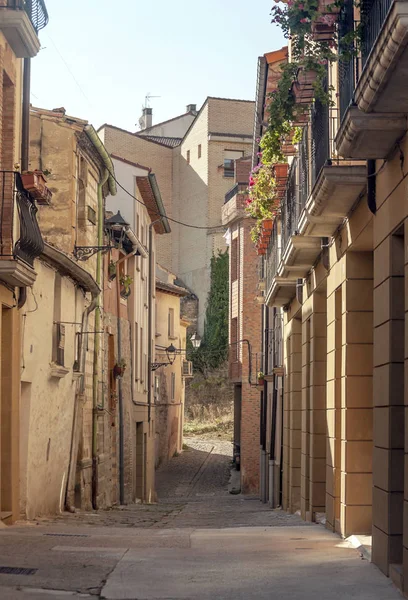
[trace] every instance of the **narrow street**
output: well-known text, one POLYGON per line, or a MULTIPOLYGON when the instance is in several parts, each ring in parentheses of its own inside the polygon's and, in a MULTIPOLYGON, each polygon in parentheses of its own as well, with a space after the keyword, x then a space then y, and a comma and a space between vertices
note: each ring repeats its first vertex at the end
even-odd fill
POLYGON ((95 597, 119 600, 187 599, 191 600, 230 599, 257 599, 296 600, 314 598, 344 600, 352 598, 364 600, 394 600, 402 597, 390 581, 344 542, 319 525, 305 525, 299 517, 261 506, 258 499, 229 494, 227 489, 231 456, 231 443, 222 441, 187 439, 187 449, 157 473, 158 504, 152 505, 135 505, 104 512, 83 514, 65 514, 53 519, 45 519, 2 529, 0 535, 0 597, 6 600, 95 597))

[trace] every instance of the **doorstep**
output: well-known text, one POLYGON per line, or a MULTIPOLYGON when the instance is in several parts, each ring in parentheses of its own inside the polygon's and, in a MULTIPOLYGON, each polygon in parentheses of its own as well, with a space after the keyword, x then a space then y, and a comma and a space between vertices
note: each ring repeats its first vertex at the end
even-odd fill
POLYGON ((352 535, 345 539, 353 547, 358 550, 365 559, 371 562, 372 544, 372 536, 366 535, 352 535))

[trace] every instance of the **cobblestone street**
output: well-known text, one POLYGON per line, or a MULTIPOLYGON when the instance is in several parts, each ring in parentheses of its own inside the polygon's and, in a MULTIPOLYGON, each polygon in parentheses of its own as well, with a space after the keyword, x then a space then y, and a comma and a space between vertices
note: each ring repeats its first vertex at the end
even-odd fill
POLYGON ((157 471, 158 504, 136 505, 91 513, 64 514, 52 519, 43 519, 2 529, 0 535, 0 566, 17 569, 15 573, 0 573, 0 597, 9 600, 36 600, 65 597, 96 597, 114 600, 200 600, 239 599, 308 600, 319 596, 323 599, 394 600, 401 597, 391 583, 345 542, 318 525, 307 525, 297 517, 262 505, 257 498, 227 493, 231 459, 231 444, 226 441, 187 439, 185 451, 157 471), (313 571, 320 572, 318 577, 307 577, 313 571), (292 577, 294 566, 299 577, 292 577))

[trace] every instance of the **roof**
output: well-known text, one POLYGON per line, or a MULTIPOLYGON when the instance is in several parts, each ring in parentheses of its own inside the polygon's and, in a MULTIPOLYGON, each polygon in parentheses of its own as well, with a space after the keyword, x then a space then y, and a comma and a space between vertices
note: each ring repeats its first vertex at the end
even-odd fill
POLYGON ((110 156, 114 159, 130 165, 147 171, 151 173, 151 168, 143 165, 139 163, 135 162, 129 160, 112 153, 111 152, 110 156))
POLYGON ((137 133, 143 133, 141 132, 147 131, 156 127, 158 127, 174 121, 189 115, 194 116, 195 116, 197 111, 189 111, 187 112, 177 116, 155 124, 137 133))
POLYGON ((189 294, 189 291, 184 288, 181 287, 167 282, 164 282, 156 278, 156 289, 161 291, 167 293, 181 297, 189 294))
POLYGON ((132 132, 123 128, 111 124, 105 123, 99 127, 97 131, 98 132, 105 128, 108 128, 125 133, 129 135, 161 146, 169 148, 171 151, 171 147, 166 144, 152 138, 156 137, 154 136, 141 135, 140 132, 132 132))
POLYGON ((244 138, 248 138, 252 140, 252 135, 250 134, 244 134, 230 133, 224 132, 226 133, 214 132, 209 132, 208 134, 209 136, 220 137, 227 137, 244 138))
POLYGON ((146 176, 136 176, 136 182, 144 203, 146 207, 152 223, 155 223, 154 227, 157 234, 161 234, 170 233, 171 229, 167 217, 155 175, 150 173, 146 176))
POLYGON ((161 136, 145 135, 141 136, 143 135, 138 134, 139 136, 150 141, 156 142, 166 146, 172 147, 176 147, 177 146, 181 143, 182 139, 183 138, 169 137, 161 136))

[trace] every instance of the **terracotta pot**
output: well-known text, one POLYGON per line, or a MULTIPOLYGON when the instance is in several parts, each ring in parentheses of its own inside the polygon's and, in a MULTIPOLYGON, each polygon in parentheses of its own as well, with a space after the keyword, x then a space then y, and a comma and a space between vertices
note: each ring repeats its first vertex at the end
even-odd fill
POLYGON ((273 219, 265 219, 262 223, 262 228, 265 230, 269 230, 271 231, 273 227, 273 219))
POLYGON ((296 82, 292 85, 292 90, 296 104, 310 104, 314 97, 314 92, 313 88, 307 88, 303 86, 296 82))
POLYGON ((299 86, 304 87, 311 87, 316 80, 317 78, 317 72, 313 70, 307 70, 301 69, 298 73, 297 78, 297 82, 299 86))
POLYGON ((336 6, 333 1, 334 0, 319 0, 319 12, 322 13, 326 13, 332 15, 336 15, 340 13, 340 6, 336 6))
POLYGON ((263 386, 264 384, 264 380, 265 382, 264 378, 258 378, 258 385, 263 386))
POLYGON ((50 202, 52 197, 52 193, 46 185, 46 180, 42 172, 43 171, 36 170, 34 171, 26 172, 21 175, 22 180, 24 188, 35 198, 38 204, 43 205, 48 205, 50 202))
POLYGON ((115 378, 123 377, 125 369, 125 367, 122 367, 118 365, 114 365, 113 370, 113 374, 115 378))
POLYGON ((257 255, 260 256, 265 255, 266 253, 266 249, 264 248, 257 248, 257 255))
POLYGON ((289 165, 286 163, 278 163, 280 164, 275 164, 274 167, 275 175, 277 179, 285 179, 287 178, 289 165))

